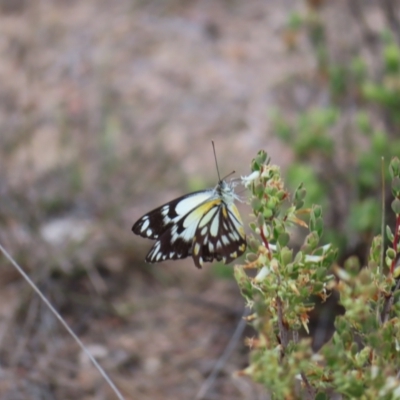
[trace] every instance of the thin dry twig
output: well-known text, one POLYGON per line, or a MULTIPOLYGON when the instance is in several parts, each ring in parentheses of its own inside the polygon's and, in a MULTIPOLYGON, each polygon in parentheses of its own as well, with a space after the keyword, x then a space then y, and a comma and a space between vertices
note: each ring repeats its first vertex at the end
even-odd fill
MULTIPOLYGON (((289 329, 285 325, 283 321, 283 306, 282 301, 278 295, 275 301, 277 301, 278 317, 278 324, 282 349, 282 357, 287 346, 289 342, 289 338, 290 334, 289 329)), ((306 391, 306 399, 313 400, 315 397, 316 392, 308 380, 305 374, 303 372, 300 374, 303 381, 306 391)), ((294 343, 298 343, 299 339, 298 331, 293 331, 293 339, 294 343)))
POLYGON ((381 191, 381 238, 382 243, 381 243, 380 266, 380 271, 381 277, 383 274, 383 270, 385 254, 385 228, 386 212, 385 195, 386 191, 385 178, 385 165, 384 161, 385 161, 384 157, 381 157, 381 184, 382 182, 381 191))
POLYGON ((3 254, 22 276, 25 280, 33 289, 50 310, 53 314, 60 322, 80 347, 86 354, 90 360, 111 388, 119 400, 124 400, 124 398, 110 378, 103 369, 76 334, 72 330, 67 323, 53 306, 40 290, 37 286, 25 272, 22 268, 12 257, 4 248, 0 243, 0 250, 3 254))
MULTIPOLYGON (((380 262, 379 271, 381 278, 383 275, 383 270, 385 255, 385 221, 386 217, 385 194, 385 172, 384 157, 381 157, 381 239, 381 243, 380 262)), ((382 297, 380 297, 378 301, 379 301, 379 305, 376 309, 376 316, 378 323, 382 324, 382 320, 380 312, 380 306, 382 302, 382 297)))
POLYGON ((270 261, 272 258, 271 252, 270 250, 268 241, 265 236, 263 231, 263 227, 261 225, 260 230, 260 235, 262 239, 264 244, 268 251, 268 257, 270 261))
POLYGON ((249 314, 249 310, 245 309, 241 318, 230 340, 221 356, 214 365, 213 369, 207 379, 203 383, 198 392, 194 400, 200 400, 204 398, 210 389, 213 385, 218 375, 229 358, 232 352, 236 347, 239 340, 240 339, 247 324, 245 317, 249 314))
MULTIPOLYGON (((289 330, 285 325, 283 319, 283 306, 281 298, 277 295, 276 300, 278 316, 278 325, 280 337, 280 340, 282 348, 282 356, 286 348, 289 342, 289 330)), ((278 276, 278 281, 279 287, 281 284, 281 280, 279 274, 278 276)))
POLYGON ((396 253, 396 257, 393 258, 390 270, 390 273, 393 274, 396 264, 397 260, 398 248, 400 236, 399 234, 400 230, 400 215, 396 216, 396 221, 395 232, 393 242, 393 248, 396 253))
POLYGON ((301 377, 304 383, 306 389, 307 399, 313 400, 315 397, 316 392, 309 382, 305 374, 303 373, 301 373, 301 377))
POLYGON ((297 344, 299 341, 299 333, 296 329, 295 332, 294 330, 292 334, 293 338, 293 342, 297 344))
POLYGON ((278 325, 280 337, 281 344, 283 351, 285 350, 289 342, 289 331, 287 327, 285 325, 283 319, 283 306, 281 298, 277 295, 276 299, 278 315, 278 325))

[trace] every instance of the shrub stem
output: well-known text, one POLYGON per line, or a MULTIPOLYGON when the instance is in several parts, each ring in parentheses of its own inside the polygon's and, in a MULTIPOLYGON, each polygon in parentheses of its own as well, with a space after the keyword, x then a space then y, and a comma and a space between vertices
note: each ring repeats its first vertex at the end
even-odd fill
POLYGON ((399 214, 397 215, 396 216, 396 221, 395 234, 393 242, 393 248, 396 254, 396 257, 393 259, 390 270, 390 273, 393 274, 397 259, 398 251, 399 230, 400 228, 400 214, 399 214))

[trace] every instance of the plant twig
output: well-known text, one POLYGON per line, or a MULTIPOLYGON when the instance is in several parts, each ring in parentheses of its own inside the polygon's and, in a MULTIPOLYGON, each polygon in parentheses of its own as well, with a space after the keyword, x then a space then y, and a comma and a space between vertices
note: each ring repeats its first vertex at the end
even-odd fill
POLYGON ((390 272, 392 274, 393 274, 397 259, 398 249, 399 236, 400 222, 400 214, 396 216, 396 222, 394 238, 393 243, 393 248, 396 254, 396 257, 394 257, 391 265, 390 272))
MULTIPOLYGON (((385 175, 384 156, 381 159, 381 181, 382 183, 381 190, 381 244, 380 257, 379 274, 382 279, 383 274, 383 270, 385 257, 385 220, 386 212, 385 214, 386 209, 385 202, 385 175)), ((380 307, 382 303, 382 297, 381 295, 378 301, 378 306, 376 309, 376 317, 379 324, 382 324, 382 320, 380 311, 380 307)))
MULTIPOLYGON (((280 338, 282 349, 282 357, 285 349, 288 345, 289 341, 289 329, 285 325, 283 319, 283 306, 281 298, 278 295, 276 298, 278 314, 278 325, 280 334, 280 338)), ((305 374, 302 371, 301 376, 306 389, 306 399, 313 400, 315 397, 315 389, 312 387, 305 374)), ((293 331, 293 342, 298 343, 299 338, 298 331, 293 331)))
POLYGON ((72 330, 67 323, 53 306, 40 290, 37 286, 19 265, 12 257, 4 248, 0 243, 0 250, 3 254, 8 260, 16 269, 23 277, 27 283, 28 283, 50 310, 53 314, 60 322, 80 347, 86 354, 90 360, 111 388, 119 400, 124 400, 124 398, 110 378, 103 369, 76 334, 72 330))
POLYGON ((299 341, 299 332, 298 330, 294 330, 292 334, 293 340, 293 341, 296 345, 299 341))
POLYGON ((207 378, 203 383, 198 392, 194 400, 199 400, 203 399, 213 385, 218 375, 229 358, 232 352, 236 347, 239 340, 240 339, 247 324, 245 317, 249 314, 249 310, 245 309, 241 318, 232 336, 220 358, 216 362, 210 374, 207 378))
POLYGON ((385 220, 386 216, 385 193, 385 172, 384 157, 382 157, 381 160, 381 180, 382 184, 381 191, 381 240, 380 266, 379 271, 381 276, 383 275, 383 271, 385 251, 385 220))
POLYGON ((285 325, 283 319, 283 306, 281 298, 278 295, 276 298, 278 317, 278 325, 280 337, 280 340, 283 351, 285 350, 289 342, 289 331, 287 327, 285 325))
POLYGON ((304 373, 301 373, 301 377, 305 386, 307 395, 307 399, 313 400, 314 398, 315 400, 315 390, 311 385, 306 376, 304 373))
POLYGON ((396 284, 394 288, 390 294, 385 300, 385 301, 382 313, 382 323, 386 323, 389 320, 390 312, 394 302, 394 294, 400 287, 400 279, 398 279, 396 284))
POLYGON ((263 227, 261 225, 260 230, 260 235, 262 239, 264 244, 268 251, 268 257, 270 261, 272 258, 271 252, 269 246, 268 240, 267 240, 263 231, 263 227))

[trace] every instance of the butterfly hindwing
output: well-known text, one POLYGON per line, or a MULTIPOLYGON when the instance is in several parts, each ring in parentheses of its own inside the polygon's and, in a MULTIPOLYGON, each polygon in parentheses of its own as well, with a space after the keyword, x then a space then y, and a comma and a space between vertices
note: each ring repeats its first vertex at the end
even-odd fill
POLYGON ((192 254, 196 267, 201 268, 204 261, 210 262, 215 259, 222 261, 226 264, 243 254, 246 248, 246 241, 245 234, 240 217, 236 207, 233 203, 228 206, 223 201, 220 204, 209 211, 200 221, 193 240, 193 249, 192 254))

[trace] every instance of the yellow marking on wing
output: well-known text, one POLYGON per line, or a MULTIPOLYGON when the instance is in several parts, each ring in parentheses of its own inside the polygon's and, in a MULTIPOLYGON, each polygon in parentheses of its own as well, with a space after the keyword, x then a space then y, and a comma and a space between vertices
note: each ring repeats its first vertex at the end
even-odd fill
POLYGON ((194 247, 194 254, 197 256, 199 253, 200 248, 200 244, 198 243, 196 243, 194 247))
POLYGON ((183 224, 185 228, 186 228, 191 225, 194 221, 199 220, 208 212, 215 206, 220 204, 221 200, 220 199, 216 199, 205 203, 200 206, 199 206, 191 212, 189 214, 185 219, 183 224))
POLYGON ((234 222, 234 224, 239 234, 242 238, 245 238, 245 232, 243 227, 243 223, 237 207, 233 204, 230 205, 230 210, 233 214, 237 221, 234 222))
POLYGON ((223 217, 226 219, 228 218, 227 211, 226 207, 224 205, 222 208, 223 217))
POLYGON ((221 200, 220 199, 216 199, 205 203, 194 210, 194 212, 199 213, 202 215, 206 214, 209 210, 215 206, 219 205, 221 202, 221 200))
POLYGON ((209 199, 212 194, 210 191, 205 191, 196 194, 190 195, 186 197, 181 200, 176 204, 175 211, 179 216, 183 216, 185 215, 192 210, 193 210, 201 204, 209 199))
POLYGON ((231 204, 230 208, 233 213, 238 221, 242 224, 243 224, 241 217, 237 208, 234 204, 231 204))
POLYGON ((236 251, 232 253, 231 254, 232 259, 233 258, 237 258, 237 256, 238 256, 236 251))

